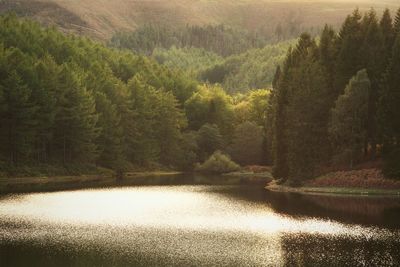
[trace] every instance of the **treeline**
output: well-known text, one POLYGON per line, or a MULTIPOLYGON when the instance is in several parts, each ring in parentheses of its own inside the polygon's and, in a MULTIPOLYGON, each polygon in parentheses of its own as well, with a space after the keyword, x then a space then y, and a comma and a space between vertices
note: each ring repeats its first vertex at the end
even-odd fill
POLYGON ((374 160, 381 154, 383 158, 385 174, 390 177, 400 177, 400 35, 400 9, 393 22, 388 9, 379 20, 374 10, 371 10, 363 16, 356 10, 347 17, 338 34, 328 25, 323 30, 318 43, 307 34, 302 34, 296 46, 289 50, 284 63, 276 72, 273 84, 273 91, 267 113, 267 133, 268 147, 273 152, 275 177, 297 181, 317 176, 323 168, 332 165, 345 165, 352 168, 354 164, 369 160, 374 160))
POLYGON ((279 65, 284 61, 286 53, 290 46, 295 41, 287 41, 272 45, 267 45, 263 48, 251 49, 239 55, 233 55, 226 58, 221 63, 217 63, 199 72, 198 79, 203 82, 218 83, 222 85, 226 91, 232 94, 240 92, 245 92, 252 89, 263 88, 270 88, 273 80, 276 68, 279 65))
POLYGON ((228 93, 233 94, 259 88, 270 88, 275 73, 276 67, 284 61, 287 50, 295 42, 294 40, 272 45, 266 45, 265 47, 257 49, 251 49, 241 54, 228 56, 224 58, 212 52, 209 52, 201 48, 181 48, 171 47, 170 49, 156 48, 153 52, 152 57, 159 63, 174 69, 179 69, 186 72, 192 77, 200 82, 217 83, 221 85, 228 93))
POLYGON ((154 25, 150 24, 139 27, 136 31, 130 33, 120 32, 114 35, 110 42, 110 46, 129 49, 141 54, 150 56, 156 48, 163 48, 168 49, 174 46, 178 48, 191 47, 202 48, 209 52, 213 52, 221 56, 227 56, 244 52, 252 48, 261 48, 267 43, 266 39, 256 32, 250 32, 222 25, 192 26, 188 25, 184 27, 171 28, 161 25, 154 25))
POLYGON ((157 62, 168 67, 172 69, 178 69, 182 70, 186 72, 195 79, 199 79, 201 73, 210 68, 223 63, 224 58, 212 52, 207 51, 201 48, 187 48, 189 47, 181 48, 177 48, 174 46, 168 49, 162 48, 157 48, 153 51, 152 56, 157 62))
POLYGON ((0 176, 84 173, 102 167, 119 171, 139 167, 164 166, 182 169, 193 169, 196 163, 201 163, 217 150, 229 153, 241 164, 263 162, 264 120, 268 90, 260 90, 233 97, 228 95, 221 87, 208 85, 198 87, 197 83, 183 73, 160 65, 151 59, 128 52, 111 49, 85 38, 62 34, 53 28, 42 28, 37 23, 19 19, 14 15, 0 16, 0 176), (251 132, 254 138, 245 142, 247 130, 251 132), (257 149, 250 151, 250 146, 257 149))

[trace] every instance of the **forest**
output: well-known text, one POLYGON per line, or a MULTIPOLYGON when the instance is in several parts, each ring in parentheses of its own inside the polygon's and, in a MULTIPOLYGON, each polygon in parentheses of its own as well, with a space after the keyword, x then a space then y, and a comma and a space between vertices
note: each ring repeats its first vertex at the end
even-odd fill
POLYGON ((168 168, 189 171, 193 170, 223 172, 237 170, 240 165, 273 165, 274 176, 295 183, 318 176, 328 168, 347 166, 351 168, 359 163, 383 159, 385 175, 392 178, 400 178, 400 109, 400 10, 392 17, 388 9, 380 18, 373 9, 363 15, 357 10, 348 16, 338 31, 327 25, 317 37, 304 32, 297 40, 287 39, 273 45, 257 34, 222 26, 188 26, 172 31, 167 28, 148 25, 132 33, 118 33, 107 45, 82 37, 62 33, 53 27, 44 27, 37 23, 11 14, 2 16, 0 21, 0 174, 7 176, 53 174, 76 174, 109 169, 120 171, 142 168, 168 168))

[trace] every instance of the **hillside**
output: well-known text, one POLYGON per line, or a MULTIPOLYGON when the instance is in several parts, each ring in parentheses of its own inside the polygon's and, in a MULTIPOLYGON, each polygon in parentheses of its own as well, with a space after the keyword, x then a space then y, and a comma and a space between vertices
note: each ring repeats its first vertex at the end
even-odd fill
POLYGON ((160 24, 172 26, 215 24, 225 24, 251 30, 257 29, 269 33, 276 31, 278 26, 289 28, 302 28, 319 27, 326 23, 336 25, 357 6, 363 11, 373 6, 379 13, 384 7, 394 8, 398 1, 394 0, 379 1, 363 0, 313 0, 282 1, 278 0, 248 0, 236 1, 222 0, 218 1, 206 0, 172 0, 168 1, 154 0, 135 1, 131 0, 48 0, 1 0, 0 5, 0 13, 14 11, 20 15, 31 17, 47 25, 56 25, 64 31, 85 34, 103 40, 109 39, 116 31, 131 31, 142 25, 149 24, 160 24))

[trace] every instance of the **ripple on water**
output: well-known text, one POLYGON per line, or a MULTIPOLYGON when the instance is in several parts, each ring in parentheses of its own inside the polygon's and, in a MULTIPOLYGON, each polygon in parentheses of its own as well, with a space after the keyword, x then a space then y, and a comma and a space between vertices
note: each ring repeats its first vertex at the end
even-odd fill
POLYGON ((338 263, 349 264, 378 263, 389 266, 395 266, 399 261, 399 235, 398 231, 376 227, 353 224, 344 224, 336 221, 311 217, 297 218, 278 213, 265 203, 251 202, 234 198, 226 194, 221 194, 207 186, 170 186, 159 187, 153 186, 71 191, 17 195, 0 200, 0 249, 0 255, 9 259, 27 249, 37 258, 47 253, 54 259, 64 259, 60 265, 71 266, 70 258, 88 265, 174 265, 178 266, 203 265, 247 266, 311 264, 316 265, 323 264, 328 265, 338 263))

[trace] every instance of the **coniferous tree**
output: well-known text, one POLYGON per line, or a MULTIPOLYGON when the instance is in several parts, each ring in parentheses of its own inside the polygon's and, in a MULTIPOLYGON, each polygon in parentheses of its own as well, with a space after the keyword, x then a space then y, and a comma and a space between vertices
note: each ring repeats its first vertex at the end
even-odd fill
POLYGON ((55 119, 55 132, 54 145, 60 156, 60 158, 64 164, 73 163, 93 163, 98 155, 97 145, 95 141, 99 133, 99 129, 97 126, 98 116, 95 111, 95 100, 89 91, 83 86, 78 74, 79 68, 75 65, 64 65, 60 72, 59 81, 59 85, 61 89, 62 95, 59 95, 58 104, 59 110, 55 119))
POLYGON ((34 147, 34 129, 37 124, 35 117, 37 109, 31 99, 32 97, 32 92, 15 71, 12 71, 6 74, 9 76, 0 82, 0 93, 1 97, 0 110, 0 139, 3 155, 8 162, 12 165, 16 165, 27 159, 33 151, 34 147))
POLYGON ((338 97, 337 93, 334 87, 335 75, 336 50, 337 48, 335 45, 337 38, 336 32, 332 28, 326 24, 321 34, 319 46, 319 61, 323 68, 329 88, 328 94, 332 99, 332 101, 338 97))
POLYGON ((394 23, 394 27, 393 25, 395 34, 396 36, 399 32, 400 34, 400 7, 397 11, 396 15, 395 16, 394 23))
POLYGON ((380 21, 380 28, 383 35, 384 41, 384 46, 386 55, 385 56, 386 62, 390 57, 392 48, 395 38, 395 34, 393 25, 393 21, 391 17, 389 9, 385 9, 385 10, 382 17, 380 21))
POLYGON ((400 35, 398 33, 395 43, 393 47, 391 60, 388 68, 384 75, 383 81, 381 87, 381 95, 379 103, 379 114, 380 128, 382 129, 383 137, 383 146, 384 144, 383 154, 385 162, 384 170, 387 176, 398 178, 400 175, 400 119, 400 108, 399 106, 400 100, 400 35))
POLYGON ((43 162, 48 162, 51 153, 50 146, 53 136, 53 129, 55 117, 57 113, 57 94, 59 94, 58 87, 59 66, 56 64, 51 56, 48 54, 36 64, 35 68, 38 81, 36 88, 34 88, 33 95, 35 103, 38 108, 37 117, 36 115, 37 122, 36 145, 35 151, 37 160, 43 162))
POLYGON ((378 138, 376 116, 376 107, 379 96, 378 93, 379 82, 382 74, 386 66, 385 53, 384 47, 385 49, 384 39, 378 23, 375 11, 371 10, 364 17, 362 23, 362 28, 364 37, 363 44, 360 51, 361 51, 362 64, 367 70, 371 85, 369 94, 368 117, 368 139, 364 149, 367 150, 368 144, 371 148, 371 158, 374 159, 376 152, 376 147, 378 142, 378 138))
POLYGON ((353 168, 354 163, 361 159, 363 147, 367 139, 367 133, 369 94, 371 85, 366 69, 358 72, 356 76, 351 79, 343 94, 338 98, 332 111, 332 115, 329 129, 330 135, 334 144, 337 149, 336 153, 342 161, 344 158, 349 164, 350 168, 353 168))
POLYGON ((362 63, 360 57, 360 50, 362 46, 363 42, 363 37, 361 25, 361 20, 362 16, 357 8, 352 14, 347 17, 340 30, 338 36, 336 43, 337 48, 336 65, 335 71, 336 75, 335 80, 335 89, 338 95, 342 94, 345 87, 350 78, 354 76, 362 67, 362 63))
POLYGON ((121 123, 121 118, 116 107, 116 105, 111 102, 104 93, 97 92, 95 97, 96 105, 96 111, 98 115, 98 122, 97 124, 100 129, 100 132, 96 142, 98 146, 99 156, 97 160, 100 165, 106 167, 111 167, 109 168, 120 170, 124 164, 123 141, 123 131, 121 123))

